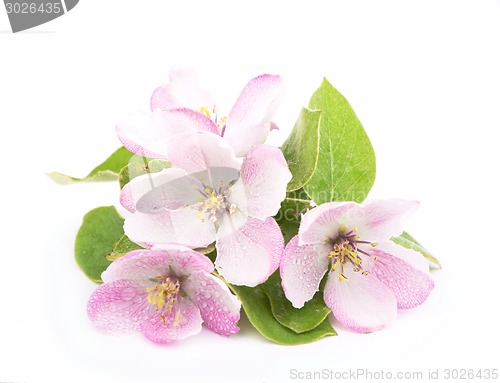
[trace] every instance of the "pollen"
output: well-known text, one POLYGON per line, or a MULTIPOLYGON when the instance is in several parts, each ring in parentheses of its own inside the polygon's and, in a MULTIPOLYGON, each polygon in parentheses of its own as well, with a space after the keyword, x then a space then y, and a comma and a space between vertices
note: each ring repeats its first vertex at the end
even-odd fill
POLYGON ((208 220, 215 224, 219 224, 219 223, 225 214, 233 215, 238 207, 229 201, 228 199, 230 192, 230 185, 228 185, 222 180, 217 182, 217 186, 213 187, 202 182, 203 187, 197 190, 201 196, 197 198, 198 205, 191 207, 198 211, 197 218, 204 222, 208 220))
POLYGON ((155 306, 156 311, 163 309, 170 312, 176 303, 178 295, 180 290, 180 284, 178 280, 174 281, 167 277, 163 282, 159 283, 152 287, 147 289, 148 295, 147 299, 149 304, 155 306))
POLYGON ((376 247, 378 244, 375 242, 361 240, 357 228, 354 228, 349 231, 345 226, 341 226, 339 229, 340 236, 333 242, 332 250, 327 254, 327 258, 331 259, 331 273, 339 269, 339 281, 349 281, 344 272, 344 268, 351 267, 354 272, 360 272, 364 276, 369 275, 368 271, 363 270, 363 256, 367 256, 373 260, 378 258, 369 254, 369 250, 366 246, 376 247))

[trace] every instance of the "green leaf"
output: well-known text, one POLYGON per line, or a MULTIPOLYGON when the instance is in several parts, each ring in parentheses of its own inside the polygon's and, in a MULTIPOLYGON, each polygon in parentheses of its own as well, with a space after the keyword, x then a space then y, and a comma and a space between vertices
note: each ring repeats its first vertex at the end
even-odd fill
POLYGON ((115 181, 118 179, 118 175, 121 169, 126 166, 134 154, 122 147, 117 150, 101 164, 94 168, 85 178, 76 178, 61 173, 55 172, 48 174, 49 177, 57 183, 62 184, 68 184, 80 182, 92 182, 115 181))
POLYGON ((193 250, 195 251, 208 256, 210 254, 216 250, 215 242, 211 244, 204 248, 199 248, 193 250))
POLYGON ((300 224, 301 214, 305 213, 311 206, 311 202, 309 199, 293 198, 297 195, 303 197, 301 190, 299 191, 288 193, 286 198, 282 201, 280 209, 277 215, 274 217, 280 227, 285 239, 285 243, 287 243, 298 233, 298 229, 300 224))
POLYGON ((312 330, 300 333, 297 333, 289 328, 282 325, 274 318, 269 299, 261 285, 252 288, 248 287, 228 285, 241 301, 248 318, 254 327, 267 339, 273 342, 284 345, 295 345, 313 342, 326 336, 337 335, 327 318, 319 325, 312 330))
POLYGON ((410 235, 406 232, 403 232, 400 236, 396 237, 392 237, 391 240, 402 247, 416 251, 420 253, 434 266, 440 269, 442 268, 440 263, 437 258, 436 258, 410 235))
POLYGON ((113 250, 110 254, 106 256, 106 259, 110 261, 114 261, 120 258, 126 254, 132 251, 136 250, 143 249, 143 247, 130 240, 126 235, 123 235, 115 245, 113 250))
POLYGON ((301 333, 309 331, 320 325, 332 310, 325 305, 322 291, 318 291, 310 301, 306 302, 304 306, 300 309, 294 308, 291 303, 286 297, 281 285, 281 279, 278 270, 261 286, 270 300, 272 312, 275 319, 284 326, 291 329, 297 333, 301 333))
POLYGON ((81 226, 76 237, 75 244, 75 258, 76 262, 88 278, 97 283, 102 283, 101 275, 111 262, 105 257, 112 253, 116 245, 120 240, 124 234, 123 227, 124 220, 112 205, 107 207, 100 207, 92 210, 85 215, 81 226))
POLYGON ((128 183, 133 179, 139 176, 150 173, 155 173, 171 167, 171 162, 161 159, 151 159, 146 157, 134 156, 127 165, 122 168, 119 174, 118 181, 119 179, 120 189, 121 189, 128 183))
POLYGON ((347 100, 325 79, 320 87, 313 95, 308 108, 321 111, 319 156, 316 170, 309 182, 303 187, 316 204, 334 201, 349 201, 362 202, 367 196, 374 182, 376 171, 375 155, 368 136, 347 100))
POLYGON ((287 186, 287 191, 293 191, 302 188, 311 178, 315 172, 318 160, 319 148, 319 127, 321 112, 303 108, 290 135, 284 143, 282 147, 283 153, 293 177, 287 186))

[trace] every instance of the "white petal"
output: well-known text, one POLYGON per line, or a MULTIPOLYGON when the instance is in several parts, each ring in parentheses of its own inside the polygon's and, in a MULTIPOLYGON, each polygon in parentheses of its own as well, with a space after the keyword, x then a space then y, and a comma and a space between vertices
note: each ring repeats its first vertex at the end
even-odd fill
POLYGON ((385 252, 403 260, 413 267, 427 274, 430 274, 429 269, 429 264, 423 255, 415 251, 408 249, 396 244, 391 241, 386 241, 382 242, 379 242, 377 246, 373 249, 385 252))
POLYGON ((385 327, 392 322, 396 315, 397 311, 397 302, 395 297, 391 290, 374 276, 370 274, 364 275, 360 272, 354 272, 351 267, 345 267, 344 274, 349 280, 339 280, 339 269, 329 275, 324 292, 325 303, 332 309, 332 313, 338 321, 357 332, 364 333, 376 331, 385 327))
POLYGON ((355 217, 349 222, 352 227, 357 227, 359 236, 364 240, 373 241, 388 241, 391 237, 400 235, 403 231, 406 220, 418 207, 419 203, 416 201, 407 201, 399 199, 388 199, 386 200, 374 200, 363 205, 362 215, 355 217))
POLYGON ((201 113, 188 109, 164 110, 156 109, 151 113, 137 113, 129 116, 117 124, 116 129, 119 138, 127 149, 138 155, 157 158, 168 158, 168 151, 167 146, 171 139, 177 135, 188 132, 205 131, 212 132, 217 134, 218 130, 214 122, 201 113))
POLYGON ((120 201, 123 207, 132 212, 136 211, 138 202, 142 199, 142 205, 146 204, 146 199, 150 200, 151 204, 160 207, 165 207, 171 209, 176 209, 183 206, 187 203, 192 204, 199 195, 195 193, 194 189, 190 186, 196 181, 191 179, 184 170, 175 168, 169 168, 157 173, 146 174, 133 179, 123 187, 120 197, 120 201))
POLYGON ((320 282, 328 269, 329 260, 327 256, 330 251, 331 246, 323 244, 298 246, 298 236, 294 236, 287 245, 280 266, 280 273, 282 280, 282 284, 285 295, 291 302, 294 307, 299 308, 303 307, 304 303, 310 300, 319 289, 320 282))
POLYGON ((376 257, 376 260, 370 259, 363 263, 364 267, 378 279, 391 289, 397 300, 399 309, 409 309, 420 305, 427 299, 434 287, 434 283, 430 275, 428 265, 423 256, 413 251, 402 248, 396 245, 385 244, 368 250, 369 254, 376 257), (417 261, 419 255, 426 262, 417 261), (416 264, 419 268, 413 267, 411 263, 416 264))
POLYGON ((270 130, 275 127, 271 120, 280 102, 283 90, 283 82, 280 76, 265 74, 252 79, 245 87, 228 116, 224 136, 233 148, 238 156, 243 156, 253 147, 264 142, 270 130))
POLYGON ((245 188, 247 203, 247 211, 250 216, 263 220, 278 213, 281 203, 286 196, 286 187, 292 177, 282 153, 279 149, 270 145, 258 145, 248 152, 244 159, 241 171, 241 179, 245 188))
POLYGON ((328 240, 333 240, 337 238, 339 234, 339 229, 343 222, 341 222, 350 211, 359 207, 356 203, 346 202, 332 202, 323 204, 307 212, 302 218, 299 230, 299 245, 310 244, 318 244, 323 243, 328 240))
MULTIPOLYGON (((238 228, 241 224, 239 222, 235 228, 230 220, 226 218, 217 233, 217 257, 215 264, 217 271, 230 283, 253 287, 263 282, 278 268, 284 249, 284 240, 280 228, 272 218, 262 221, 249 217, 244 225, 238 228)), ((239 215, 235 213, 232 217, 239 215)))
POLYGON ((205 247, 214 242, 215 238, 215 225, 210 221, 203 222, 197 217, 199 212, 190 207, 187 207, 172 211, 164 211, 157 214, 144 214, 140 212, 136 212, 130 217, 125 220, 124 229, 126 235, 134 242, 150 246, 169 243, 178 244, 193 248, 205 247))
POLYGON ((151 110, 158 108, 165 110, 179 108, 188 108, 199 111, 201 107, 213 108, 215 104, 214 100, 209 92, 204 89, 200 86, 197 73, 191 67, 174 66, 171 70, 169 75, 170 79, 169 83, 158 88, 154 92, 151 98, 151 110))
POLYGON ((181 168, 185 170, 189 173, 194 173, 204 171, 211 168, 225 168, 234 169, 239 172, 241 165, 241 160, 237 159, 233 151, 228 145, 226 141, 219 136, 214 134, 203 132, 191 133, 177 136, 171 139, 168 145, 169 159, 175 167, 181 168))

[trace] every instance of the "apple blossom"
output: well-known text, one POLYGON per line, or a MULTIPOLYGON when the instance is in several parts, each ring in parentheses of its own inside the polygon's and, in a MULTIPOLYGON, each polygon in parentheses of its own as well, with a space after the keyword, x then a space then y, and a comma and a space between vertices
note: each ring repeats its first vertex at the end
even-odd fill
POLYGON ((211 330, 222 335, 230 335, 239 331, 237 324, 240 317, 241 304, 220 279, 212 274, 213 265, 208 258, 185 247, 170 245, 158 249, 133 251, 112 263, 102 275, 104 283, 95 290, 88 303, 88 315, 97 328, 103 332, 116 334, 135 332, 139 331, 152 341, 158 343, 166 343, 183 339, 201 332, 203 322, 211 330))
POLYGON ((291 301, 294 307, 299 308, 315 294, 324 275, 328 272, 324 293, 325 303, 332 311, 336 319, 357 332, 370 332, 381 329, 391 322, 398 309, 407 309, 415 307, 424 302, 434 287, 425 258, 420 254, 392 243, 389 239, 402 233, 405 218, 416 209, 418 203, 395 199, 391 200, 377 200, 361 205, 353 202, 339 203, 334 202, 321 205, 304 214, 298 233, 287 245, 280 267, 282 282, 286 297, 291 301))
POLYGON ((133 153, 144 156, 169 159, 169 154, 165 151, 165 147, 171 136, 180 132, 197 131, 208 131, 223 137, 234 150, 237 156, 244 156, 254 147, 264 142, 270 130, 277 127, 271 120, 281 98, 282 90, 282 80, 280 76, 267 74, 261 75, 250 80, 241 93, 227 117, 220 117, 215 102, 208 92, 200 87, 196 73, 188 68, 174 67, 170 73, 170 83, 156 88, 151 98, 151 113, 137 113, 128 117, 117 125, 117 133, 124 146, 133 153))
POLYGON ((173 167, 160 172, 141 176, 134 179, 123 188, 120 203, 133 214, 125 219, 124 232, 133 241, 149 247, 157 244, 176 243, 193 248, 204 247, 216 241, 217 256, 215 264, 217 270, 230 284, 254 286, 263 282, 278 268, 284 247, 283 235, 273 216, 278 212, 281 202, 286 197, 286 186, 292 177, 282 153, 278 148, 263 143, 250 150, 244 159, 237 158, 233 150, 223 138, 206 132, 199 132, 175 136, 167 145, 173 167))

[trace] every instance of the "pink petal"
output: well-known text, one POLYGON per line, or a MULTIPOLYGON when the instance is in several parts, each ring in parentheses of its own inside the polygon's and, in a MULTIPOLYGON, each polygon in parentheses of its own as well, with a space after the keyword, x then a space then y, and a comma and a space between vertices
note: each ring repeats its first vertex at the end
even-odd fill
POLYGON ((201 332, 203 320, 197 307, 192 302, 187 299, 180 297, 174 309, 170 311, 156 312, 150 308, 150 314, 146 320, 141 324, 140 330, 147 338, 156 343, 167 343, 178 340, 181 340, 201 332), (178 309, 181 315, 180 322, 176 323, 176 315, 178 309), (163 319, 160 317, 163 313, 163 319))
POLYGON ((287 298, 295 308, 299 308, 303 307, 304 303, 310 300, 319 289, 320 282, 328 269, 329 260, 327 256, 330 251, 331 246, 323 244, 298 246, 298 236, 294 236, 287 245, 280 265, 280 272, 283 289, 287 298))
POLYGON ((298 234, 299 238, 298 245, 311 244, 318 244, 323 243, 328 240, 333 240, 337 238, 339 234, 339 229, 342 224, 343 219, 353 210, 360 209, 358 204, 350 202, 333 202, 323 204, 307 212, 302 218, 298 234))
POLYGON ((201 272, 197 272, 192 274, 188 279, 183 282, 182 287, 188 296, 198 307, 205 324, 209 329, 219 334, 227 336, 239 332, 237 324, 240 318, 240 314, 241 302, 231 293, 226 285, 216 276, 201 272))
POLYGON ((250 216, 263 220, 268 217, 276 215, 280 208, 281 203, 286 196, 286 187, 292 176, 282 153, 278 148, 270 145, 258 145, 248 152, 243 162, 241 170, 241 178, 245 189, 247 201, 247 211, 250 216))
POLYGON ((238 228, 233 227, 229 219, 225 219, 217 234, 216 246, 217 250, 216 269, 229 283, 253 287, 263 282, 278 268, 284 249, 284 239, 279 227, 272 217, 264 221, 249 217, 245 224, 238 228))
MULTIPOLYGON (((390 288, 397 300, 398 309, 408 309, 418 306, 424 302, 434 288, 434 283, 428 272, 428 265, 426 264, 427 270, 424 272, 414 267, 404 260, 399 257, 404 253, 399 251, 399 256, 392 255, 378 246, 370 250, 369 254, 377 257, 376 261, 371 261, 366 264, 366 269, 383 283, 390 288)), ((415 253, 410 250, 402 249, 409 253, 415 253)))
MULTIPOLYGON (((425 273, 430 275, 429 268, 429 263, 422 254, 416 251, 410 250, 398 245, 391 241, 382 241, 384 242, 379 242, 375 249, 392 255, 403 260, 413 267, 425 273)), ((371 250, 371 246, 370 248, 367 250, 371 250)))
POLYGON ((125 220, 124 229, 126 235, 133 241, 150 247, 156 244, 162 244, 171 243, 178 244, 193 248, 203 247, 207 246, 215 241, 215 225, 209 220, 202 222, 198 216, 199 212, 190 206, 171 211, 163 211, 156 214, 144 214, 140 212, 136 212, 125 220))
POLYGON ((388 241, 391 237, 400 235, 403 231, 406 220, 417 208, 419 204, 417 201, 407 201, 399 199, 389 199, 385 200, 373 200, 363 206, 363 215, 351 218, 351 225, 357 227, 359 236, 365 240, 372 241, 388 241))
POLYGON ((107 283, 125 279, 130 280, 143 281, 147 281, 158 276, 169 276, 173 275, 179 277, 200 271, 211 273, 214 269, 212 262, 206 257, 188 248, 176 245, 163 245, 150 250, 139 250, 133 251, 113 262, 102 275, 103 280, 107 283))
POLYGON ((167 111, 156 109, 150 114, 142 113, 137 113, 128 117, 116 125, 116 130, 119 138, 128 150, 138 155, 142 156, 158 158, 168 158, 167 147, 172 137, 187 132, 206 131, 218 134, 218 129, 211 119, 201 113, 188 109, 177 109, 167 111))
POLYGON ((238 156, 243 156, 254 146, 264 142, 270 129, 274 127, 271 121, 281 99, 282 89, 282 80, 280 76, 266 74, 257 77, 251 80, 245 87, 236 102, 228 116, 225 129, 224 136, 235 151, 238 156))
POLYGON ((151 110, 158 108, 165 110, 179 108, 188 108, 199 111, 201 107, 213 108, 215 103, 209 92, 201 88, 197 74, 192 68, 175 66, 171 70, 169 75, 170 79, 169 84, 163 85, 155 90, 151 98, 151 110))
POLYGON ((169 155, 169 159, 175 167, 181 168, 190 173, 195 173, 204 171, 210 168, 229 168, 239 170, 241 166, 241 161, 237 159, 233 151, 224 139, 217 135, 209 133, 200 133, 180 135, 170 140, 168 147, 169 155))
POLYGON ((160 111, 154 114, 144 113, 141 112, 130 115, 125 118, 116 125, 116 132, 123 145, 130 151, 140 156, 159 158, 166 158, 165 143, 165 133, 162 128, 162 115, 160 111))
POLYGON ((195 194, 191 184, 192 181, 184 170, 176 168, 169 168, 157 173, 146 174, 135 178, 123 187, 120 197, 121 205, 131 212, 136 212, 138 201, 153 190, 163 189, 158 197, 161 201, 160 206, 170 209, 176 209, 185 205, 187 200, 193 200, 195 194), (185 187, 180 187, 186 184, 185 187))
POLYGON ((110 283, 106 283, 98 287, 92 294, 89 300, 87 308, 88 315, 90 319, 100 331, 113 334, 128 333, 138 331, 140 327, 140 323, 146 319, 148 308, 146 286, 136 281, 126 280, 117 280, 110 283))
POLYGON ((357 332, 363 333, 367 333, 379 330, 390 324, 395 317, 397 312, 397 301, 391 290, 374 276, 370 274, 365 276, 360 272, 354 272, 351 267, 344 267, 344 274, 348 280, 339 281, 339 269, 329 275, 324 292, 324 297, 326 305, 331 308, 336 319, 343 324, 357 332))

